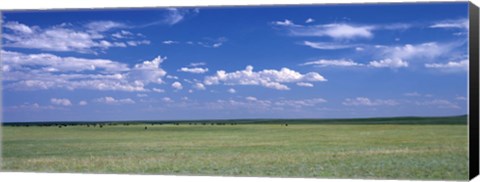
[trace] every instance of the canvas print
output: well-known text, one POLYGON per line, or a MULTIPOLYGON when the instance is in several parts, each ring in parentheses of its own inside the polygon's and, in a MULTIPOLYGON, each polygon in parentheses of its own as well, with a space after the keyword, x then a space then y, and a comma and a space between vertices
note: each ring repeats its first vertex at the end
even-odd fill
POLYGON ((468 94, 468 41, 469 23, 467 2, 447 3, 352 4, 336 5, 179 7, 69 10, 2 11, 1 51, 3 104, 1 171, 184 175, 386 179, 468 180, 468 94))

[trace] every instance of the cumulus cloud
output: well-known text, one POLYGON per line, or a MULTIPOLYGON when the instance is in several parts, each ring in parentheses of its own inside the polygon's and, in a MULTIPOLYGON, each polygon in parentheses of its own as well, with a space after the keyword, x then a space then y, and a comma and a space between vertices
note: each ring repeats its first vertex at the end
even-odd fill
POLYGON ((140 41, 127 41, 126 44, 130 46, 134 46, 145 45, 149 45, 151 42, 148 40, 142 40, 140 41))
POLYGON ((13 69, 26 69, 26 67, 33 67, 31 66, 41 67, 41 70, 48 72, 67 72, 72 71, 74 72, 91 71, 97 70, 112 73, 116 72, 120 72, 130 70, 126 64, 104 59, 87 59, 71 57, 62 57, 56 56, 52 54, 25 54, 16 52, 1 50, 3 64, 7 66, 10 70, 13 69))
POLYGON ((305 23, 311 23, 315 21, 313 18, 307 18, 309 19, 305 20, 305 23))
POLYGON ((183 87, 181 83, 179 82, 174 82, 174 84, 173 82, 171 86, 175 89, 179 90, 183 89, 183 87))
POLYGON ((318 104, 325 103, 328 101, 322 98, 313 98, 311 99, 292 100, 280 100, 273 103, 277 106, 282 106, 299 107, 310 107, 314 106, 318 104))
POLYGON ((131 38, 135 35, 133 33, 125 30, 121 30, 120 32, 115 32, 117 33, 112 34, 112 37, 119 39, 131 38))
POLYGON ((282 21, 274 21, 273 23, 274 25, 285 26, 297 26, 299 25, 295 25, 291 20, 286 19, 282 21))
POLYGON ((290 35, 295 36, 320 37, 330 37, 336 39, 346 39, 365 38, 369 38, 373 37, 372 30, 376 27, 365 25, 358 25, 343 23, 336 23, 328 24, 312 25, 306 26, 298 25, 289 20, 283 21, 276 21, 271 24, 273 24, 280 27, 285 29, 290 35))
POLYGON ((383 67, 391 68, 395 68, 408 67, 408 62, 406 62, 400 59, 391 59, 387 58, 387 59, 375 61, 376 60, 369 62, 369 66, 380 68, 385 68, 383 67))
POLYGON ((312 61, 301 64, 302 65, 312 65, 320 67, 334 66, 343 67, 362 66, 363 66, 363 64, 352 61, 354 60, 346 59, 333 60, 323 59, 319 59, 321 60, 312 61))
POLYGON ((463 60, 461 61, 456 62, 454 61, 450 61, 447 63, 429 63, 425 64, 425 66, 426 68, 437 69, 444 71, 467 71, 469 66, 469 61, 467 60, 463 60))
POLYGON ((164 102, 173 102, 173 100, 169 97, 163 97, 162 100, 164 102))
POLYGON ((297 85, 303 87, 313 87, 315 86, 311 83, 302 82, 298 82, 297 85))
POLYGON ((138 44, 132 45, 125 42, 122 42, 107 40, 107 32, 114 29, 125 27, 122 23, 110 21, 97 21, 88 23, 80 27, 74 27, 70 24, 61 24, 48 27, 30 26, 17 22, 6 22, 3 26, 5 30, 2 35, 5 41, 4 47, 10 47, 34 49, 64 52, 94 53, 103 52, 112 47, 121 47, 134 46, 142 44, 147 44, 151 43, 145 40, 139 41, 133 41, 138 44))
POLYGON ((135 101, 129 98, 121 99, 116 99, 110 96, 105 97, 99 98, 98 98, 93 101, 95 101, 101 103, 116 105, 125 104, 134 104, 135 102, 135 101))
POLYGON ((300 109, 306 107, 314 107, 327 102, 326 100, 322 98, 301 99, 297 99, 285 100, 287 99, 272 100, 260 99, 252 96, 248 96, 241 100, 230 99, 228 100, 219 100, 212 102, 206 103, 206 108, 213 109, 234 109, 241 108, 254 109, 251 111, 255 111, 262 110, 262 111, 269 110, 281 110, 285 108, 291 108, 300 109))
POLYGON ((436 42, 425 42, 427 43, 415 44, 406 44, 402 46, 378 46, 378 47, 383 55, 388 56, 392 59, 396 58, 399 59, 404 59, 421 58, 432 59, 442 55, 452 50, 452 44, 440 44, 436 42))
POLYGON ((394 100, 389 99, 387 100, 377 99, 373 100, 365 97, 357 97, 353 99, 349 98, 345 99, 344 102, 342 102, 343 105, 350 106, 380 106, 384 105, 386 106, 390 106, 399 105, 397 104, 399 103, 394 100))
POLYGON ((440 59, 446 59, 452 57, 457 57, 463 54, 463 50, 459 50, 464 43, 458 42, 449 42, 445 43, 431 42, 427 42, 423 43, 415 44, 393 45, 394 46, 377 45, 373 46, 368 52, 372 52, 373 56, 379 60, 374 60, 369 62, 368 66, 372 67, 383 68, 394 68, 409 67, 411 63, 418 63, 433 62, 440 59))
POLYGON ((3 64, 2 68, 4 84, 4 88, 11 89, 26 90, 49 89, 57 89, 59 88, 72 90, 79 89, 108 90, 135 91, 148 91, 145 86, 152 83, 162 83, 162 77, 167 73, 160 67, 160 63, 167 58, 158 57, 151 61, 146 61, 135 65, 132 69, 126 64, 104 59, 89 59, 70 57, 61 57, 50 54, 26 54, 15 52, 1 50, 3 64))
POLYGON ((217 71, 216 75, 205 77, 204 83, 207 85, 213 85, 223 83, 226 85, 258 85, 263 86, 269 88, 280 90, 289 90, 290 88, 283 83, 293 83, 309 81, 309 82, 313 82, 328 81, 318 73, 314 72, 311 72, 304 74, 297 72, 288 68, 283 68, 279 70, 275 70, 267 69, 257 72, 253 71, 253 66, 248 65, 244 70, 231 72, 227 72, 223 70, 217 71))
POLYGON ((206 89, 204 85, 205 84, 200 83, 196 83, 192 86, 196 89, 199 90, 205 90, 206 89))
POLYGON ((184 72, 199 74, 202 74, 208 72, 208 68, 193 67, 191 68, 187 67, 183 67, 181 68, 177 71, 184 72))
POLYGON ((232 88, 228 89, 228 92, 234 94, 232 93, 236 93, 236 90, 232 88))
POLYGON ((255 101, 259 100, 255 97, 249 96, 245 98, 246 100, 251 101, 255 101))
POLYGON ((176 41, 170 40, 166 40, 161 43, 169 45, 172 44, 177 44, 180 42, 176 41))
POLYGON ((83 106, 87 105, 88 103, 89 102, 83 100, 79 102, 78 105, 83 106))
POLYGON ((159 93, 163 93, 166 91, 164 89, 154 88, 152 88, 152 91, 155 92, 159 93))
POLYGON ((157 83, 163 83, 163 82, 162 78, 168 73, 159 66, 162 62, 168 58, 159 56, 157 57, 150 61, 144 61, 141 63, 135 65, 132 69, 129 76, 131 76, 134 81, 138 83, 139 82, 142 84, 149 84, 150 82, 157 83))
POLYGON ((65 98, 51 98, 51 100, 50 100, 52 104, 66 106, 71 106, 72 104, 70 100, 65 98))
POLYGON ((4 111, 22 111, 26 110, 37 111, 49 110, 53 110, 62 109, 60 108, 49 105, 41 105, 37 103, 25 103, 23 104, 13 106, 5 107, 4 106, 4 111))

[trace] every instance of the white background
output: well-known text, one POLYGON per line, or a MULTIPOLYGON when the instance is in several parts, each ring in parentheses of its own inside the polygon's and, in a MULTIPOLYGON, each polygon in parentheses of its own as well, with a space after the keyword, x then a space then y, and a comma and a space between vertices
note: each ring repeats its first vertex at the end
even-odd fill
MULTIPOLYGON (((429 2, 429 0, 322 0, 244 0, 240 1, 228 0, 204 0, 200 1, 186 0, 165 1, 151 0, 58 0, 1 0, 0 5, 0 10, 57 9, 108 8, 143 7, 163 7, 168 6, 172 7, 189 6, 213 6, 249 5, 296 4, 328 4, 361 3, 376 3, 381 2, 385 3, 418 2, 429 2)), ((77 181, 137 181, 145 182, 154 181, 189 181, 194 182, 201 181, 210 182, 231 181, 235 182, 240 181, 254 182, 252 181, 283 182, 293 182, 300 181, 311 182, 316 181, 325 182, 348 181, 352 182, 389 181, 401 181, 399 180, 376 180, 342 179, 316 179, 294 178, 269 178, 247 177, 211 177, 189 176, 132 175, 98 174, 71 174, 49 173, 22 173, 0 172, 0 179, 2 182, 11 181, 46 181, 50 182, 77 181)), ((451 2, 453 0, 435 0, 430 2, 451 2)), ((474 181, 480 182, 480 178, 478 176, 474 181)), ((478 5, 478 1, 472 1, 478 5)))

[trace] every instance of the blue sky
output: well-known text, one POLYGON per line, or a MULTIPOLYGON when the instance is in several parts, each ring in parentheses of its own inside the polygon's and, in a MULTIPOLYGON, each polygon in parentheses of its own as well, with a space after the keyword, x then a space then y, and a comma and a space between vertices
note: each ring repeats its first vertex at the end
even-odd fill
POLYGON ((467 114, 468 24, 468 3, 454 3, 291 6, 231 7, 169 8, 3 12, 2 36, 3 112, 4 121, 29 121, 136 120, 267 118, 338 118, 404 116, 438 116, 467 114))

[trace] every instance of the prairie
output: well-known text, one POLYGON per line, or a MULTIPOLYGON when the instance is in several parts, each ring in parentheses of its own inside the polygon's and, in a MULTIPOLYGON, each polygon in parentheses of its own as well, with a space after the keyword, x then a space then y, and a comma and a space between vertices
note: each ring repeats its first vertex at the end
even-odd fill
POLYGON ((113 173, 236 176, 304 177, 327 178, 415 179, 466 180, 468 175, 468 140, 466 124, 310 124, 299 124, 290 122, 288 126, 282 124, 192 125, 184 123, 177 125, 166 124, 160 125, 143 124, 119 125, 106 125, 101 128, 97 127, 81 125, 62 127, 26 126, 2 126, 2 171, 68 172, 91 173, 113 173))

